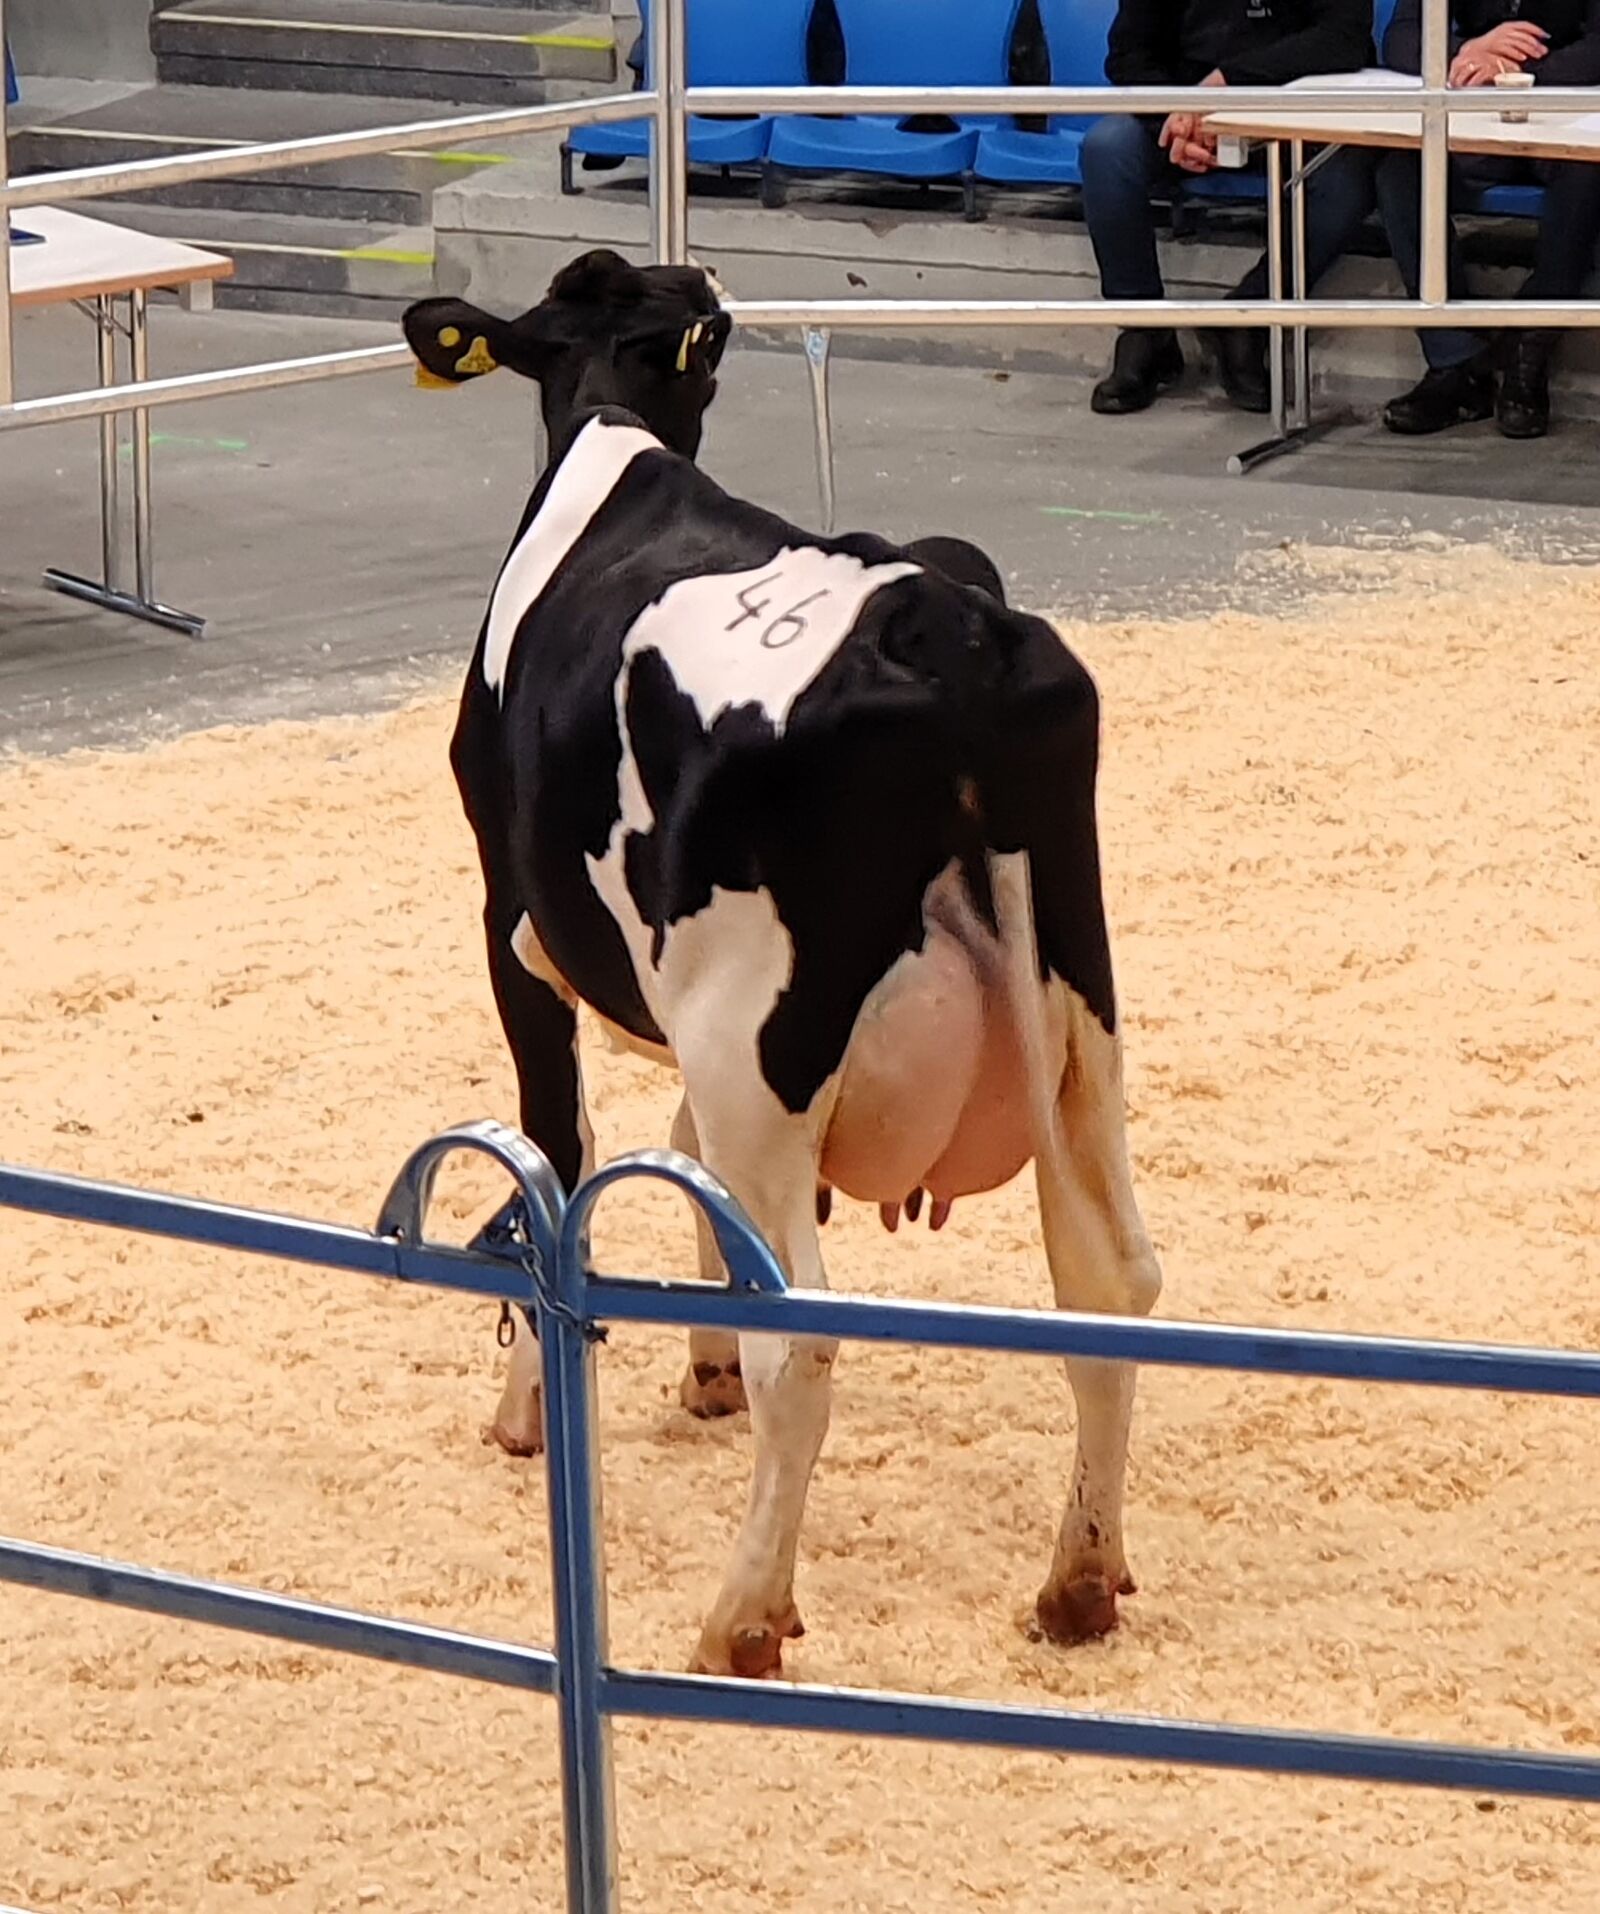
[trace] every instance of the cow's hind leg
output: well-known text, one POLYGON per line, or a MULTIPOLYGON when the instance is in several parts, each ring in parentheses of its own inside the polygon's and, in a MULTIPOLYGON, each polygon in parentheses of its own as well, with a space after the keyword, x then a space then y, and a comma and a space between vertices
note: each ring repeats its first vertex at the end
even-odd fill
MULTIPOLYGON (((748 1407, 741 1369, 738 1336, 733 1332, 695 1327, 689 1336, 689 1363, 680 1387, 680 1401, 695 1416, 708 1419, 730 1415, 748 1407)), ((699 1275, 704 1282, 726 1284, 726 1273, 709 1226, 698 1206, 695 1211, 699 1275)), ((692 1111, 686 1095, 680 1102, 670 1136, 673 1148, 699 1160, 702 1154, 692 1111)))
MULTIPOLYGON (((1058 1101, 1063 1155, 1044 1152, 1037 1161, 1042 1228, 1058 1305, 1067 1310, 1141 1316, 1153 1309, 1161 1287, 1159 1268, 1139 1215, 1128 1164, 1119 1044, 1073 995, 1069 997, 1070 1054, 1058 1101)), ((1115 1626, 1117 1594, 1133 1592, 1123 1541, 1123 1501, 1135 1375, 1133 1365, 1069 1358, 1066 1367, 1078 1410, 1077 1448, 1071 1490, 1050 1573, 1037 1601, 1037 1621, 1044 1635, 1063 1644, 1102 1635, 1115 1626)))

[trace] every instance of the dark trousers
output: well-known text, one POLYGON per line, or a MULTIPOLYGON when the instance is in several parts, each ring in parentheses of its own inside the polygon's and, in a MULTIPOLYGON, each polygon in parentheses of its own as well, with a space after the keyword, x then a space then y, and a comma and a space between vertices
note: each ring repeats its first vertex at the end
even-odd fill
MULTIPOLYGON (((1538 183, 1545 188, 1545 202, 1537 233, 1535 264, 1518 296, 1539 299, 1579 298, 1593 267, 1600 234, 1600 165, 1583 162, 1534 162, 1522 159, 1464 155, 1451 162, 1451 198, 1501 184, 1538 183)), ((1410 298, 1418 297, 1421 243, 1420 154, 1396 150, 1385 153, 1378 163, 1376 181, 1379 208, 1391 248, 1410 298)), ((1465 330, 1428 329, 1419 334, 1426 362, 1434 369, 1460 365, 1476 357, 1488 343, 1484 334, 1465 330)), ((1458 243, 1452 226, 1449 259, 1449 294, 1452 299, 1467 297, 1458 243)))
MULTIPOLYGON (((1084 214, 1099 267, 1103 297, 1113 300, 1157 299, 1166 296, 1157 256, 1153 192, 1170 192, 1188 176, 1173 166, 1157 143, 1161 121, 1122 114, 1098 119, 1085 134, 1081 158, 1084 214)), ((1305 188, 1308 290, 1343 252, 1375 204, 1375 157, 1365 149, 1343 148, 1312 175, 1305 188)), ((1263 298, 1267 290, 1267 263, 1264 255, 1234 290, 1234 297, 1263 298)))

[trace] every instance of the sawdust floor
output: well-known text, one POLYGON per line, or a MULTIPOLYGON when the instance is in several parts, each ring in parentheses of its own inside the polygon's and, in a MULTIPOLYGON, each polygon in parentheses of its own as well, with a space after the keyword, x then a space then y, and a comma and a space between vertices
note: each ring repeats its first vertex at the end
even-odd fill
MULTIPOLYGON (((1097 626, 1072 633, 1105 692, 1104 842, 1127 1023, 1137 1171, 1175 1316, 1600 1346, 1600 575, 1467 553, 1411 557, 1284 553, 1273 563, 1328 589, 1291 620, 1097 626)), ((803 1549, 801 1678, 1563 1749, 1600 1746, 1600 1409, 1154 1371, 1143 1378, 1129 1513, 1140 1594, 1115 1640, 1074 1654, 1028 1645, 1017 1624, 1046 1565, 1068 1457, 1069 1397, 1055 1367, 933 1353, 849 1351, 803 1549)), ((449 1121, 514 1108, 478 950, 476 871, 444 766, 448 695, 394 717, 203 734, 144 754, 0 767, 0 1156, 365 1224, 408 1148, 449 1121)), ((307 1270, 7 1217, 0 1308, 0 1529, 532 1641, 549 1638, 541 1474, 479 1445, 495 1391, 488 1308, 307 1270)), ((538 1700, 0 1589, 0 1901, 84 1910, 555 1909, 560 1898, 553 1719, 538 1700)), ((1112 1909, 1117 1914, 1591 1913, 1600 1902, 1600 1820, 1588 1809, 632 1724, 617 1736, 627 1909, 1112 1909)), ((681 1351, 669 1335, 619 1333, 602 1358, 613 1643, 623 1662, 683 1666, 742 1501, 748 1429, 692 1425, 674 1403, 681 1351)), ((1042 1306, 1048 1290, 1028 1192, 958 1205, 950 1231, 890 1238, 848 1204, 826 1238, 839 1287, 1042 1306)), ((593 1070, 603 1150, 664 1141, 673 1097, 664 1077, 607 1056, 593 1070)), ((692 1270, 688 1224, 666 1196, 613 1208, 600 1235, 613 1268, 692 1270)), ((463 1224, 493 1188, 463 1171, 444 1205, 463 1224)))

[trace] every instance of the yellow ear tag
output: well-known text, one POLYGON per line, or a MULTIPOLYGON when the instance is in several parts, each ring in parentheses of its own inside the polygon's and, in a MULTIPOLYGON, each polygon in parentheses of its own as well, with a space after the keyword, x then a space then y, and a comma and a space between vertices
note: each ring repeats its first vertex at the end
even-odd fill
POLYGON ((704 331, 704 322, 697 322, 687 330, 681 342, 676 364, 677 373, 683 374, 687 372, 690 350, 699 343, 704 331))
POLYGON ((460 344, 462 335, 459 329, 453 326, 448 326, 440 330, 438 337, 438 342, 441 347, 448 349, 453 348, 460 344))
POLYGON ((418 388, 451 391, 458 389, 454 382, 434 373, 419 362, 415 367, 414 382, 418 388))
POLYGON ((490 373, 498 368, 498 361, 494 358, 487 345, 486 339, 480 335, 475 337, 468 352, 456 362, 455 369, 459 375, 472 376, 490 373))

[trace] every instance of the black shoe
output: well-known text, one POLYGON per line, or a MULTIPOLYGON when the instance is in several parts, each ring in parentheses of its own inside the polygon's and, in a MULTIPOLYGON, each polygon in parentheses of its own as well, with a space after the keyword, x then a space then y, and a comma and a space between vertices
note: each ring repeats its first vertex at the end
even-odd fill
POLYGON ((1212 334, 1211 345, 1222 386, 1229 400, 1238 409, 1249 413, 1264 414, 1271 410, 1271 392, 1267 361, 1267 333, 1260 329, 1218 329, 1212 334))
POLYGON ((1510 439, 1534 439, 1547 435, 1550 409, 1548 377, 1550 353, 1553 342, 1551 336, 1540 331, 1509 332, 1503 343, 1504 355, 1502 377, 1494 412, 1499 433, 1510 439))
POLYGON ((1117 415, 1139 412, 1149 407, 1160 392, 1176 383, 1183 376, 1184 360, 1174 331, 1162 329, 1124 331, 1117 339, 1111 371, 1092 391, 1091 406, 1096 413, 1117 415))
POLYGON ((1494 412, 1493 380, 1485 362, 1481 357, 1454 367, 1430 369, 1414 388, 1390 401, 1384 408, 1383 421, 1388 431, 1412 437, 1433 434, 1460 424, 1485 420, 1494 412))

